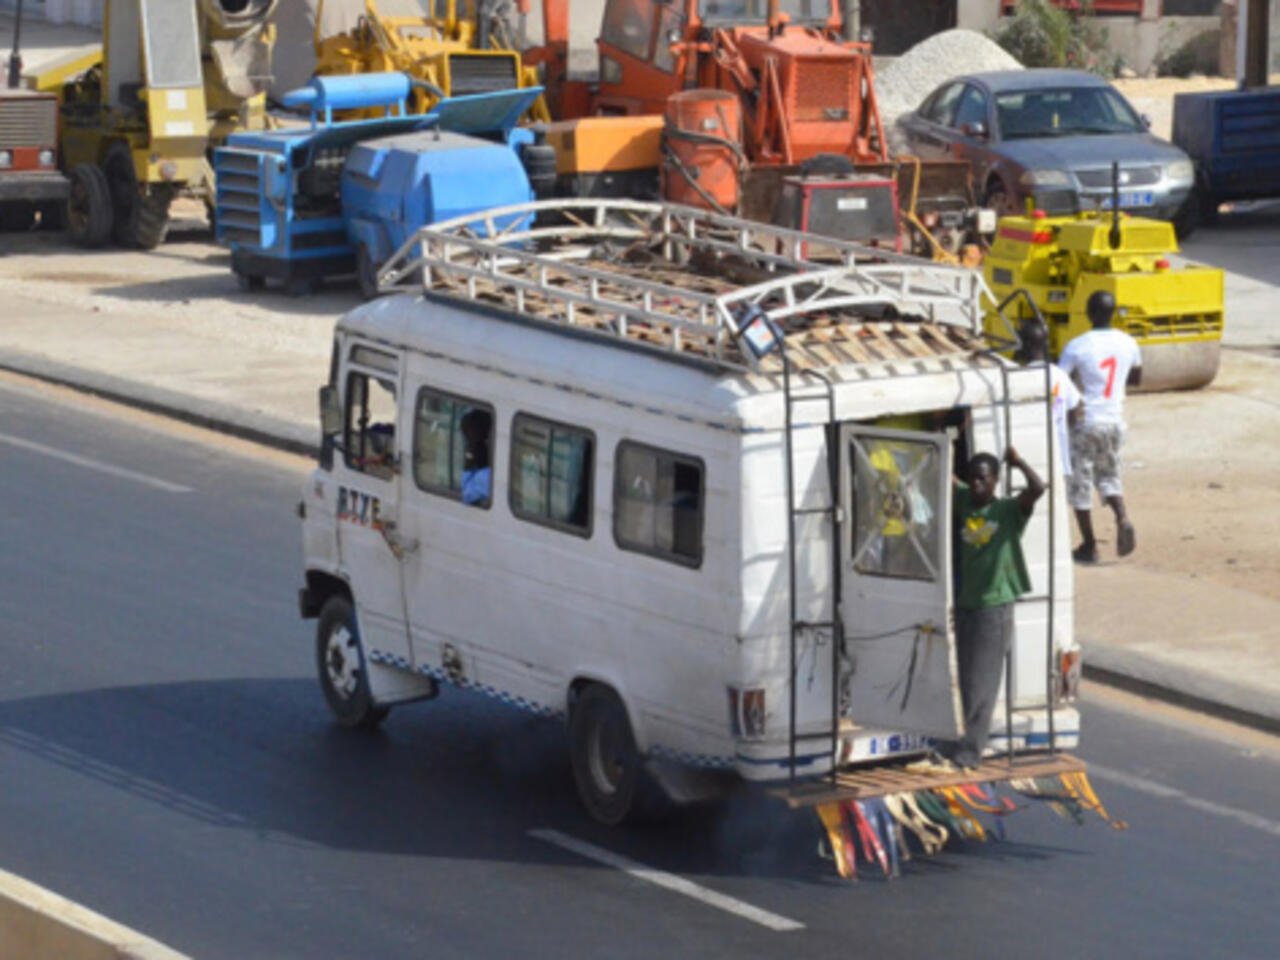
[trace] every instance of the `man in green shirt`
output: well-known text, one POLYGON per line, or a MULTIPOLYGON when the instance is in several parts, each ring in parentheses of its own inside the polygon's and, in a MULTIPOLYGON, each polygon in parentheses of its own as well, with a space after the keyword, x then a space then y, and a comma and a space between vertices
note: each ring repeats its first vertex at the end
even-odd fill
POLYGON ((1037 502, 1047 489, 1041 479, 1011 446, 1005 453, 1006 464, 1022 472, 1027 485, 1017 497, 996 497, 1000 464, 994 455, 980 452, 968 461, 969 483, 955 482, 953 509, 956 527, 959 576, 955 602, 958 667, 964 714, 964 734, 960 740, 939 742, 934 755, 910 768, 951 773, 958 767, 978 767, 987 741, 1006 654, 1010 648, 1014 627, 1014 602, 1032 587, 1021 548, 1021 536, 1037 502))

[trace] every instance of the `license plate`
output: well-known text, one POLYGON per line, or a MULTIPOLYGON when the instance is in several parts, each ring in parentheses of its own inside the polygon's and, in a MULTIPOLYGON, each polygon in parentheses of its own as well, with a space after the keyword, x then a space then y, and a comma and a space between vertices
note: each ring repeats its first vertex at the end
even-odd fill
MULTIPOLYGON (((1154 205, 1154 195, 1151 191, 1144 192, 1123 191, 1119 192, 1119 204, 1121 208, 1148 207, 1154 205)), ((1102 199, 1101 207, 1109 209, 1112 205, 1112 196, 1108 193, 1102 199)))

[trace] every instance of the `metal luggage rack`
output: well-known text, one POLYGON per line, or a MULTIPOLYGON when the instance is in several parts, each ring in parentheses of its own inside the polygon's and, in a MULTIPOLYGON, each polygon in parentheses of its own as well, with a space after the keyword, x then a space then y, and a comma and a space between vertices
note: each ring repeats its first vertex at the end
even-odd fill
POLYGON ((743 323, 762 314, 783 334, 791 366, 799 371, 970 353, 981 348, 982 298, 990 293, 977 271, 939 264, 881 249, 674 205, 622 200, 549 200, 490 210, 421 228, 379 271, 379 288, 386 292, 421 286, 431 292, 499 306, 540 321, 622 339, 657 350, 737 369, 780 372, 780 351, 759 355, 739 343, 743 323))

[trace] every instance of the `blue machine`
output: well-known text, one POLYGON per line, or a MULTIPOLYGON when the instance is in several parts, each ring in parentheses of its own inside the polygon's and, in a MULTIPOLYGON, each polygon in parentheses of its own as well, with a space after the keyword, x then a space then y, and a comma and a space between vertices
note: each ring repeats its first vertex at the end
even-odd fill
POLYGON ((422 225, 495 207, 527 202, 534 195, 524 161, 541 159, 532 133, 515 126, 542 88, 528 88, 444 99, 425 115, 406 115, 405 106, 412 82, 402 73, 317 78, 283 98, 286 106, 310 109, 310 125, 233 135, 214 155, 216 183, 216 238, 232 250, 232 269, 244 289, 260 289, 268 278, 280 280, 295 295, 312 291, 321 277, 356 273, 366 297, 376 292, 376 268, 422 225), (334 122, 333 110, 385 107, 383 118, 334 122))
POLYGON ((1174 100, 1172 140, 1188 154, 1195 163, 1200 220, 1211 223, 1220 203, 1235 200, 1280 196, 1280 87, 1254 89, 1177 94, 1174 100))

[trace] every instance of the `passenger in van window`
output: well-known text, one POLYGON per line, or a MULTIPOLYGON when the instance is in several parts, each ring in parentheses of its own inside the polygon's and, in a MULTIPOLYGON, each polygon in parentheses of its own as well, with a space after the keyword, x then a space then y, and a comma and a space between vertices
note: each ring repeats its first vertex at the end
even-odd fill
POLYGON ((1022 473, 1027 485, 1017 497, 996 497, 1001 463, 990 453, 978 453, 968 462, 969 483, 955 482, 954 505, 959 541, 959 588, 956 595, 956 642, 965 731, 959 741, 943 741, 928 758, 907 768, 928 773, 949 773, 979 765, 987 740, 1005 659, 1013 638, 1015 601, 1032 588, 1021 546, 1021 538, 1034 507, 1046 489, 1042 480, 1011 446, 1005 453, 1005 463, 1022 473))
POLYGON ((461 498, 464 505, 487 506, 491 500, 492 484, 491 455, 490 451, 492 418, 488 411, 477 408, 471 410, 462 417, 460 425, 464 440, 464 453, 461 486, 461 498))

